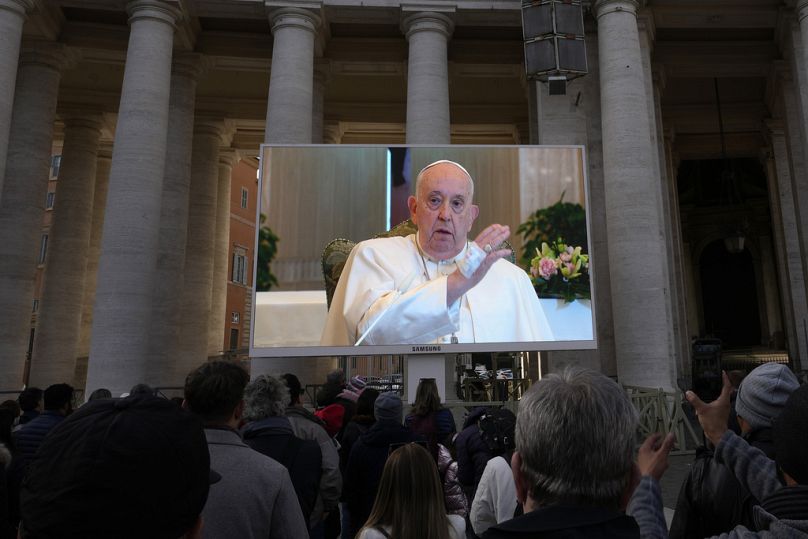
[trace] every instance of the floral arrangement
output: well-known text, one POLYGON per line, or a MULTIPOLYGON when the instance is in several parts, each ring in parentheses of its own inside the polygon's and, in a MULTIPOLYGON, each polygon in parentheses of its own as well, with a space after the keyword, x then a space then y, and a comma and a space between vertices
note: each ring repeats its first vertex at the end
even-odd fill
POLYGON ((531 259, 529 270, 534 286, 539 297, 546 298, 562 298, 567 302, 571 302, 577 299, 589 299, 591 295, 589 275, 589 255, 582 253, 581 246, 566 245, 561 237, 550 244, 542 241, 541 250, 536 249, 536 256, 531 259))

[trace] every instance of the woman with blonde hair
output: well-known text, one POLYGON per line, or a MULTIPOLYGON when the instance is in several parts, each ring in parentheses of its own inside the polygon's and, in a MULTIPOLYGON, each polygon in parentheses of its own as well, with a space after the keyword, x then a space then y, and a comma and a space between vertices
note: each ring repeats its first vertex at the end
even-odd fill
POLYGON ((465 523, 463 518, 457 515, 447 515, 444 500, 444 495, 436 464, 427 450, 417 443, 409 443, 393 451, 386 462, 371 514, 356 539, 463 539, 465 535, 465 523))

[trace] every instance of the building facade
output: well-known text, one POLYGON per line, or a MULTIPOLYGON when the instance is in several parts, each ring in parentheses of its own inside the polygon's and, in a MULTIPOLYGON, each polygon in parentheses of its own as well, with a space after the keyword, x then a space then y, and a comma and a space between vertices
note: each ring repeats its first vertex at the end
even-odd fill
MULTIPOLYGON (((245 185, 234 171, 255 166, 260 143, 579 144, 587 147, 598 350, 549 353, 549 369, 573 362, 596 368, 630 385, 671 388, 690 371, 691 338, 715 334, 731 347, 786 355, 797 370, 808 362, 808 233, 808 0, 705 0, 696 4, 672 0, 594 0, 584 3, 589 74, 568 83, 566 95, 550 95, 546 86, 525 78, 520 2, 512 0, 400 1, 162 0, 0 0, 0 235, 0 341, 3 389, 17 389, 23 383, 53 144, 60 145, 62 158, 28 378, 37 386, 75 379, 79 357, 87 357, 86 386, 124 391, 138 381, 163 386, 179 385, 189 369, 231 345, 232 328, 243 345, 245 328, 231 327, 235 308, 227 302, 228 288, 250 286, 233 270, 237 255, 252 263, 252 243, 234 242, 229 230, 250 226, 247 208, 231 209, 245 185)), ((277 360, 277 368, 317 377, 333 363, 277 360)))

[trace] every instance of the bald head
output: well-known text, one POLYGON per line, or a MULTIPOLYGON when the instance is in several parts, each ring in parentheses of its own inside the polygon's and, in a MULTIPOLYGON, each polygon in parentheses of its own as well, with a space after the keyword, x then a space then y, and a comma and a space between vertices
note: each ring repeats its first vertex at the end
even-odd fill
POLYGON ((467 179, 469 188, 469 202, 473 200, 474 182, 470 174, 463 166, 456 162, 449 160, 438 160, 427 165, 420 170, 416 178, 415 187, 415 196, 420 198, 421 194, 422 181, 424 177, 431 177, 434 175, 459 174, 467 179))
POLYGON ((443 260, 456 256, 465 246, 470 229, 479 212, 478 208, 472 203, 473 193, 473 181, 469 173, 460 164, 442 159, 426 166, 419 173, 416 179, 416 194, 408 199, 411 218, 418 228, 418 238, 420 247, 432 258, 443 260))

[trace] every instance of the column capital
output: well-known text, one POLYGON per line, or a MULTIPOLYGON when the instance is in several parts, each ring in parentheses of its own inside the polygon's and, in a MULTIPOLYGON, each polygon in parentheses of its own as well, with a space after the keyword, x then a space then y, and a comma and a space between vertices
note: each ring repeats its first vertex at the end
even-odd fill
POLYGON ((240 151, 236 149, 231 147, 223 147, 219 149, 219 164, 224 166, 233 167, 241 160, 241 156, 240 151))
POLYGON ((34 64, 39 64, 53 69, 59 71, 70 69, 75 66, 80 57, 79 51, 62 43, 38 39, 24 39, 22 43, 19 61, 19 65, 34 64))
POLYGON ((224 143, 225 124, 223 118, 218 116, 197 115, 195 118, 193 131, 195 135, 207 135, 216 137, 220 140, 220 144, 224 143))
POLYGON ((454 23, 450 17, 441 13, 430 11, 420 11, 404 16, 400 24, 401 31, 405 34, 407 41, 414 33, 424 31, 435 32, 443 34, 447 40, 451 37, 454 29, 454 23))
POLYGON ((0 10, 8 10, 24 19, 27 19, 27 13, 33 9, 34 5, 34 0, 0 0, 0 10))
POLYGON ((616 12, 628 12, 636 17, 640 8, 644 6, 646 0, 595 0, 592 6, 592 9, 597 19, 608 14, 616 12))
POLYGON ((796 3, 795 10, 797 14, 798 19, 800 22, 808 16, 808 0, 797 0, 796 3))
POLYGON ((316 36, 319 27, 322 21, 321 16, 309 9, 294 7, 268 8, 268 13, 273 35, 278 29, 292 27, 308 31, 316 36))
POLYGON ((181 11, 176 7, 165 0, 129 0, 126 5, 126 10, 129 16, 128 23, 131 25, 134 21, 142 19, 150 19, 165 23, 175 27, 181 16, 181 11))
POLYGON ((71 127, 79 127, 96 130, 100 133, 104 126, 104 117, 101 111, 73 108, 58 109, 58 115, 64 124, 66 128, 71 127))
POLYGON ((184 52, 175 51, 172 60, 172 75, 182 76, 194 80, 196 80, 210 68, 212 64, 212 60, 208 57, 198 53, 184 52))

